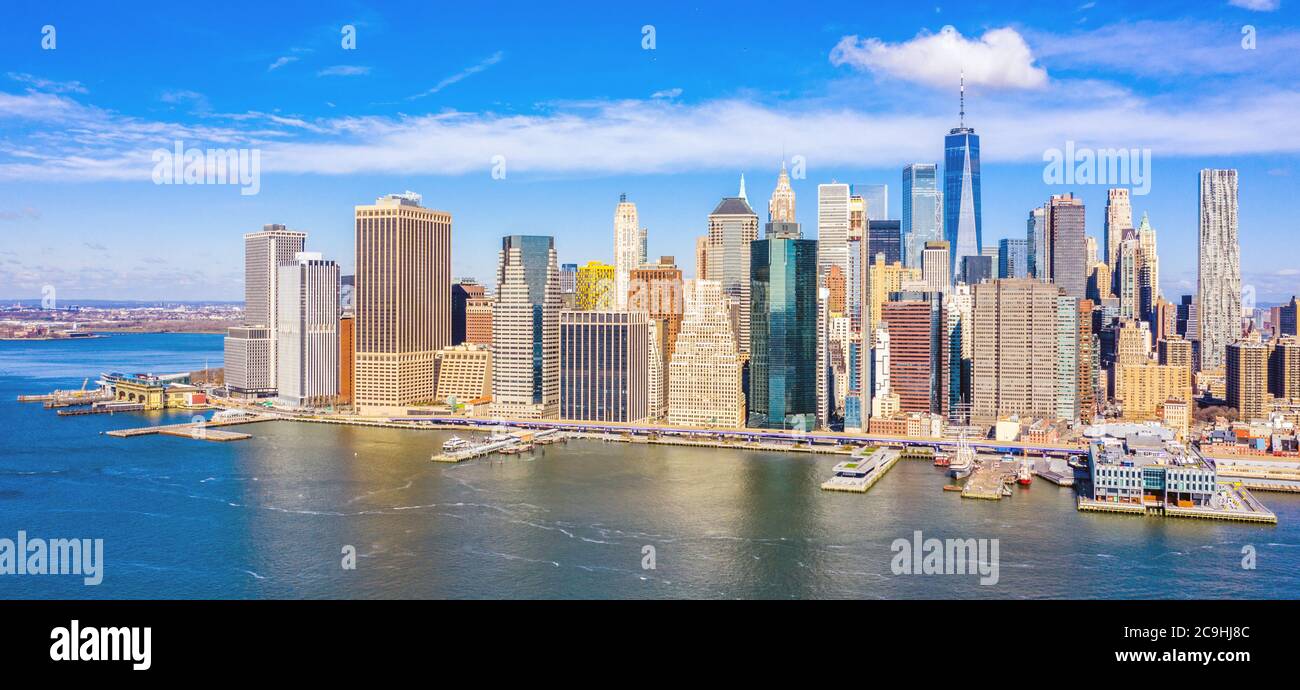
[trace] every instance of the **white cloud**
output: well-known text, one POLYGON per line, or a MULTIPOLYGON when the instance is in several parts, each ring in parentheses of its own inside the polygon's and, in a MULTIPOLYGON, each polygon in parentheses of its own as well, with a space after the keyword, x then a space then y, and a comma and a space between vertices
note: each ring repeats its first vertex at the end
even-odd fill
POLYGON ((300 58, 293 56, 283 56, 278 58, 268 66, 267 70, 268 72, 273 71, 298 60, 300 58))
MULTIPOLYGON (((668 98, 563 104, 529 115, 457 112, 434 114, 306 119, 278 114, 209 115, 202 125, 134 119, 45 94, 9 95, 0 92, 0 117, 24 119, 49 128, 20 146, 0 141, 0 180, 149 180, 152 151, 180 139, 190 146, 257 146, 261 151, 262 172, 314 175, 389 174, 462 175, 487 174, 493 155, 505 155, 513 172, 567 174, 640 174, 719 170, 768 163, 774 154, 754 142, 785 142, 786 151, 805 156, 811 169, 845 166, 888 167, 937 157, 941 137, 956 117, 941 105, 922 111, 873 112, 822 105, 767 104, 736 98, 685 104, 668 98)), ((983 136, 983 159, 988 162, 1041 162, 1044 149, 1064 147, 1066 140, 1094 148, 1151 148, 1154 158, 1299 153, 1291 113, 1300 111, 1300 91, 1281 90, 1248 98, 1237 92, 1159 103, 1122 94, 1100 98, 1092 91, 1080 91, 1075 98, 1061 97, 1047 104, 1035 93, 981 99, 973 109, 968 101, 968 122, 983 136)))
POLYGON ((1229 5, 1254 11, 1274 11, 1280 8, 1280 0, 1229 0, 1229 5))
POLYGON ((426 91, 408 98, 408 100, 412 100, 435 94, 443 89, 456 83, 468 77, 483 71, 500 62, 504 59, 504 52, 498 51, 482 61, 442 80, 432 88, 426 91))
POLYGON ((34 91, 53 93, 74 93, 85 94, 89 91, 78 81, 59 82, 38 77, 24 73, 9 72, 7 76, 13 80, 28 84, 34 91))
POLYGON ((671 99, 679 97, 683 93, 683 89, 679 88, 674 88, 657 91, 652 94, 650 98, 657 99, 671 99))
POLYGON ((906 81, 913 81, 936 87, 951 87, 956 85, 963 69, 967 83, 1005 89, 1036 89, 1045 86, 1049 80, 1046 70, 1035 64, 1035 58, 1024 38, 1013 28, 990 29, 977 39, 965 37, 952 26, 946 26, 938 33, 922 32, 911 40, 899 43, 886 43, 877 38, 843 37, 831 52, 830 58, 833 65, 847 65, 862 70, 906 81))
POLYGON ((317 76, 359 76, 368 75, 371 71, 370 66, 342 65, 334 65, 317 72, 317 76))

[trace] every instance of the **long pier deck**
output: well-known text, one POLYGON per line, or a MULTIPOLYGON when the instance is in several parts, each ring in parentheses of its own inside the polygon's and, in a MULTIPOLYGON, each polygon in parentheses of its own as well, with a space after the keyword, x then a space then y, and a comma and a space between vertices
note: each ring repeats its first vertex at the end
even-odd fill
POLYGON ((159 425, 107 431, 106 435, 121 438, 126 438, 158 434, 221 442, 251 438, 250 434, 222 430, 218 427, 231 426, 277 420, 281 418, 273 415, 249 415, 245 416, 199 422, 159 425))

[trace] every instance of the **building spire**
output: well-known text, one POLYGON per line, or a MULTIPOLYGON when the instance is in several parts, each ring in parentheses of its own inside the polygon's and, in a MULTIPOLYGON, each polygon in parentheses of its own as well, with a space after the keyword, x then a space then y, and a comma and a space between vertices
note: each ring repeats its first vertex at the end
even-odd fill
POLYGON ((964 68, 960 74, 960 104, 959 123, 959 127, 964 128, 964 68))
POLYGON ((739 198, 743 199, 747 201, 747 197, 745 188, 745 184, 743 171, 740 176, 739 198))

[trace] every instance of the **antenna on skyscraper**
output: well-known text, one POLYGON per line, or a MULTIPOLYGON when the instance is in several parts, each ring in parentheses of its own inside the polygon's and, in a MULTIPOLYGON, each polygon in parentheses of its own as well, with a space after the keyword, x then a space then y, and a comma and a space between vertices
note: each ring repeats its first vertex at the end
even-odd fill
POLYGON ((745 184, 743 171, 740 176, 739 198, 747 200, 745 188, 745 184))
POLYGON ((960 101, 959 126, 964 129, 964 68, 960 74, 960 101))

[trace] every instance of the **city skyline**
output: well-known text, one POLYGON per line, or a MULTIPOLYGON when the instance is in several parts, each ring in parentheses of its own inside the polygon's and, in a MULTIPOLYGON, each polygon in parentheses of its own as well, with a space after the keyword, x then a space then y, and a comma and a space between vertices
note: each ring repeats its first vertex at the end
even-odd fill
MULTIPOLYGON (((513 233, 554 234, 562 262, 616 261, 608 237, 611 200, 626 191, 649 232, 649 255, 675 255, 685 273, 695 274, 690 243, 703 232, 707 213, 744 172, 751 190, 772 189, 783 159, 805 162, 790 184, 806 200, 798 220, 813 240, 816 185, 834 181, 888 186, 891 217, 900 216, 903 166, 913 163, 943 164, 942 135, 958 124, 957 68, 967 62, 965 120, 981 137, 983 247, 1020 236, 1026 213, 1052 194, 1072 192, 1089 207, 1086 234, 1101 241, 1107 185, 1043 184, 1043 152, 1068 146, 1150 148, 1154 163, 1150 194, 1131 197, 1135 218, 1146 212, 1161 233, 1161 289, 1170 300, 1196 291, 1196 172, 1203 168, 1239 169, 1242 284, 1253 286, 1259 302, 1281 303, 1297 290, 1300 274, 1270 247, 1295 227, 1285 203, 1295 180, 1295 145, 1285 136, 1297 94, 1282 83, 1300 41, 1291 9, 1259 13, 1231 7, 1197 8, 1180 20, 1166 10, 1117 5, 1073 12, 1077 28, 1063 30, 1047 11, 944 8, 938 13, 899 8, 858 24, 830 15, 818 30, 795 30, 763 60, 787 61, 756 77, 744 64, 711 57, 700 70, 674 69, 709 18, 665 8, 661 19, 573 11, 577 21, 548 28, 565 36, 595 34, 619 82, 602 81, 602 91, 553 75, 530 87, 513 78, 533 64, 561 69, 568 59, 512 26, 490 41, 468 9, 447 17, 450 25, 480 27, 454 39, 465 48, 413 65, 402 61, 422 35, 373 13, 306 28, 286 39, 209 23, 239 49, 205 52, 231 70, 146 63, 143 52, 84 31, 92 21, 111 30, 117 20, 88 13, 40 18, 30 9, 4 30, 12 71, 0 77, 0 131, 32 144, 0 154, 0 299, 32 298, 52 284, 63 299, 239 299, 241 267, 228 239, 273 222, 310 232, 314 247, 352 274, 350 207, 391 191, 413 189, 456 217, 452 274, 492 281, 494 238, 513 233), (233 187, 154 185, 150 152, 177 142, 190 146, 256 146, 263 153, 260 192, 246 197, 233 187), (106 53, 160 87, 146 93, 95 63, 106 53), (664 127, 690 132, 708 144, 686 152, 664 139, 664 127), (37 29, 48 22, 61 30, 57 50, 41 51, 37 29), (357 30, 357 50, 341 51, 337 29, 348 24, 357 30), (1248 22, 1258 23, 1258 46, 1246 51, 1239 29, 1248 22), (567 121, 591 146, 577 146, 556 128, 567 121), (1127 46, 1124 58, 1098 56, 1105 41, 1127 46), (876 103, 857 105, 849 95, 872 86, 876 103), (494 154, 505 156, 505 179, 490 177, 494 154), (655 49, 643 51, 641 27, 655 27, 655 49), (390 133, 418 143, 409 152, 396 151, 390 133), (1061 103, 1026 110, 1046 93, 1061 103), (1232 97, 1267 86, 1269 98, 1232 97), (901 60, 916 55, 935 58, 924 65, 901 60), (1066 117, 1066 107, 1083 108, 1081 117, 1066 117), (1144 32, 1127 31, 1124 23, 1143 23, 1144 32)), ((744 45, 774 28, 744 17, 718 38, 724 44, 744 45)), ((220 45, 199 32, 195 45, 220 45)))

